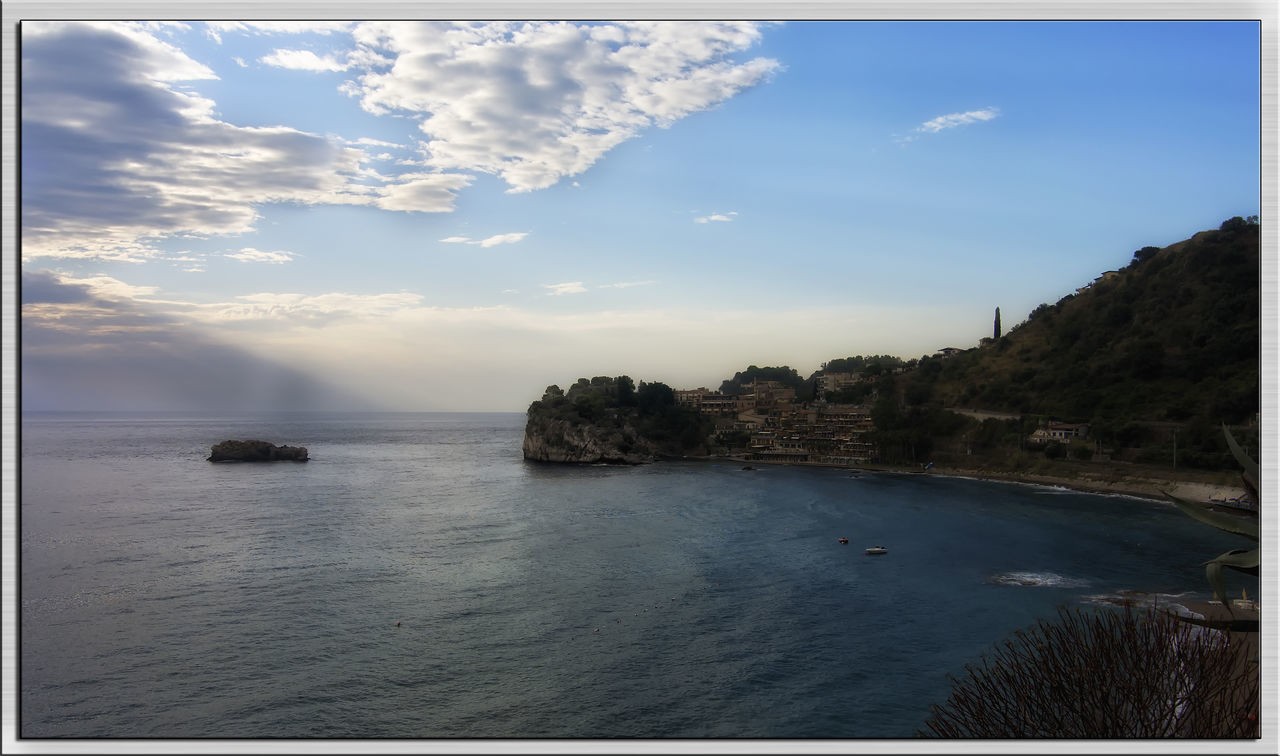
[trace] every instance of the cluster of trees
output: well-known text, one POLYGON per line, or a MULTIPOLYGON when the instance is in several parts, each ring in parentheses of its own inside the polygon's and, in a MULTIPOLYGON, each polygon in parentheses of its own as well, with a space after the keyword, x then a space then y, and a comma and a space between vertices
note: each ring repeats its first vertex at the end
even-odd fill
POLYGON ((597 376, 590 379, 580 378, 565 391, 555 384, 547 387, 542 398, 531 405, 528 412, 547 412, 572 424, 589 424, 606 428, 630 425, 643 437, 668 453, 677 454, 701 446, 711 431, 711 422, 697 412, 676 405, 673 389, 665 383, 640 381, 638 385, 627 374, 615 377, 597 376))
POLYGON ((718 391, 724 394, 740 394, 745 392, 754 381, 775 381, 797 390, 797 398, 804 396, 812 398, 812 389, 810 382, 800 376, 796 370, 787 366, 763 367, 752 365, 745 370, 737 372, 732 378, 722 381, 718 391))
MULTIPOLYGON (((819 398, 818 377, 822 372, 845 373, 858 373, 869 377, 889 374, 909 364, 899 357, 891 355, 858 355, 835 359, 822 363, 821 368, 805 378, 789 366, 775 366, 761 367, 754 365, 736 373, 732 378, 722 381, 718 390, 725 394, 739 394, 747 392, 753 381, 775 381, 796 390, 796 401, 807 402, 819 398)), ((867 400, 874 392, 874 387, 868 384, 860 384, 837 391, 826 391, 821 398, 832 402, 858 404, 867 400)))
POLYGON ((820 372, 837 372, 879 374, 901 368, 905 363, 901 358, 891 355, 859 355, 851 357, 838 358, 822 363, 820 372))

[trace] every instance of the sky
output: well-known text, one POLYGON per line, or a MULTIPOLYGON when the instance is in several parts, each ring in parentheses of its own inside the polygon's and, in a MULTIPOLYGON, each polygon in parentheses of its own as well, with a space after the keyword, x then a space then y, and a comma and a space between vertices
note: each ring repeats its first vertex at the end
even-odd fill
POLYGON ((20 128, 21 401, 24 410, 288 410, 522 411, 550 385, 601 375, 712 389, 748 365, 789 365, 806 377, 831 358, 877 354, 916 358, 990 337, 997 306, 1006 330, 1103 273, 1127 265, 1138 248, 1171 244, 1232 217, 1260 214, 1260 25, 1256 22, 697 21, 603 22, 58 22, 21 23, 20 128))

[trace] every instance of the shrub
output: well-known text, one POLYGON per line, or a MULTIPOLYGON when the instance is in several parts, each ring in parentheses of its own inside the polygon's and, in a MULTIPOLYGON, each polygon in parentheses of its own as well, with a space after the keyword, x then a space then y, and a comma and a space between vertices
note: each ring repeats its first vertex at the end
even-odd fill
POLYGON ((1040 621, 1034 629, 1018 632, 977 666, 967 666, 965 680, 952 679, 954 687, 947 702, 933 706, 923 736, 963 738, 1258 738, 1259 687, 1257 669, 1246 657, 1246 645, 1229 641, 1229 636, 1180 622, 1175 616, 1153 606, 1143 611, 1132 609, 1060 610, 1058 622, 1040 621))

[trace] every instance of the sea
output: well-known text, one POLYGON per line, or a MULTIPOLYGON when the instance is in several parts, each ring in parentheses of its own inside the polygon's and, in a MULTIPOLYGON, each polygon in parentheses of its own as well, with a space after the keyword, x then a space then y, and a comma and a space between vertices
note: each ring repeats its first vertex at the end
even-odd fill
MULTIPOLYGON (((637 466, 558 465, 522 460, 522 413, 291 414, 261 415, 26 413, 20 423, 19 737, 26 738, 162 739, 900 739, 923 733, 933 705, 944 703, 954 681, 1003 640, 1068 606, 1109 606, 1123 598, 1172 602, 1209 595, 1202 561, 1243 544, 1159 501, 924 474, 680 460, 637 466), (309 448, 310 462, 210 463, 210 446, 226 439, 257 439, 309 448), (883 556, 863 554, 873 544, 888 548, 883 556)), ((1258 580, 1232 575, 1230 584, 1256 594, 1258 580)))

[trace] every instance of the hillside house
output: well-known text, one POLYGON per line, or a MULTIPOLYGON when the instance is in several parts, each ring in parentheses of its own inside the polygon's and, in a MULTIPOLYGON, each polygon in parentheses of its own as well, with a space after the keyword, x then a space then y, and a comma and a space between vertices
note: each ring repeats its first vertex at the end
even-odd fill
POLYGON ((818 389, 820 393, 835 392, 854 385, 858 383, 860 379, 860 374, 847 372, 824 372, 817 377, 818 389))
POLYGON ((782 405, 789 405, 794 399, 796 395, 795 389, 780 382, 774 381, 761 381, 757 380, 753 382, 754 408, 770 408, 782 405))
POLYGON ((750 395, 723 394, 711 391, 704 387, 695 389, 679 390, 674 391, 675 399, 678 406, 696 410, 702 414, 715 416, 734 415, 740 411, 751 409, 754 405, 754 398, 750 395))
POLYGON ((1082 439, 1088 437, 1089 424, 1077 423, 1048 423, 1046 426, 1039 428, 1028 437, 1027 442, 1034 445, 1043 445, 1056 440, 1061 443, 1068 443, 1074 439, 1082 439))

